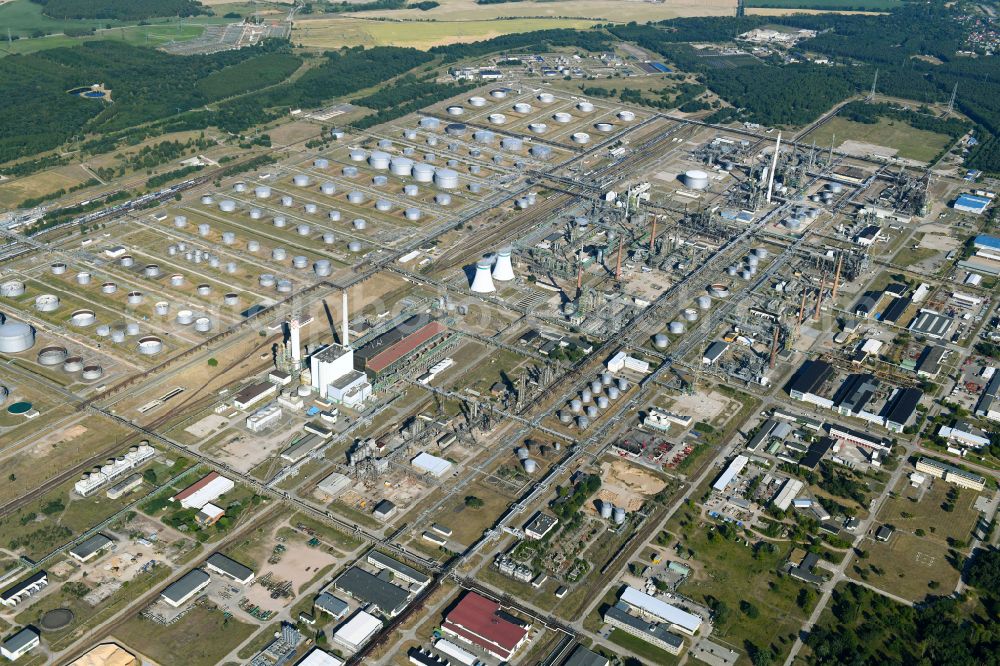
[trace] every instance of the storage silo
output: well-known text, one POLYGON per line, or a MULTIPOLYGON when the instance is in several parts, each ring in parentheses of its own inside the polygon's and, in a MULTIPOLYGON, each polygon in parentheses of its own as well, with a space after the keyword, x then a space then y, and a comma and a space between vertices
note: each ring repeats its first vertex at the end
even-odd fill
POLYGON ((612 518, 613 522, 617 525, 621 525, 625 523, 626 517, 626 513, 623 507, 616 507, 613 511, 612 518))
POLYGON ((612 517, 613 507, 612 503, 605 500, 600 500, 600 513, 601 517, 605 519, 609 519, 612 517))
POLYGON ((534 474, 537 470, 537 462, 531 458, 527 458, 521 461, 525 472, 529 474, 534 474))

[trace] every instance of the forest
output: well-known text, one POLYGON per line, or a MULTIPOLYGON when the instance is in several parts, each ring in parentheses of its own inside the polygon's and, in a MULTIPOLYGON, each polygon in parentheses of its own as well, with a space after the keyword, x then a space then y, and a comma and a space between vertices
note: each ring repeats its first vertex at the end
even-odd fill
POLYGON ((806 662, 820 666, 881 666, 885 664, 923 664, 940 666, 982 664, 997 664, 1000 653, 1000 627, 998 613, 1000 606, 1000 552, 991 548, 977 551, 965 567, 967 583, 975 589, 970 597, 932 597, 912 608, 895 602, 882 595, 853 583, 838 587, 833 593, 831 608, 833 620, 822 623, 812 630, 806 641, 812 653, 806 662))
POLYGON ((196 0, 31 0, 35 3, 42 6, 44 15, 60 19, 103 19, 127 21, 138 21, 160 17, 184 17, 211 13, 196 0))
POLYGON ((517 33, 486 40, 467 43, 460 43, 431 47, 430 54, 443 56, 446 62, 452 62, 459 59, 475 57, 497 52, 504 53, 521 50, 543 51, 551 47, 575 47, 590 51, 601 51, 611 48, 611 41, 606 33, 597 30, 589 31, 580 31, 569 29, 550 29, 523 33, 517 33))

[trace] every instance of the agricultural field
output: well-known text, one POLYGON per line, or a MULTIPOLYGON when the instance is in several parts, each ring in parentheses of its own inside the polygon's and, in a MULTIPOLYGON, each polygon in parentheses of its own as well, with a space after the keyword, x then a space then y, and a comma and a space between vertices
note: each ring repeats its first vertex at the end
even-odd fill
POLYGON ((799 9, 827 11, 888 11, 902 5, 901 0, 746 0, 747 9, 754 8, 799 9))
POLYGON ((334 18, 320 18, 295 22, 292 37, 294 43, 313 48, 338 48, 346 46, 394 46, 427 49, 435 46, 485 40, 508 34, 563 28, 572 29, 587 29, 594 25, 594 21, 583 19, 571 19, 523 18, 500 21, 493 20, 439 21, 375 21, 357 17, 346 16, 334 18))
POLYGON ((529 0, 496 4, 478 4, 473 0, 439 0, 440 6, 427 11, 415 9, 377 11, 363 13, 367 17, 376 16, 393 19, 408 19, 462 21, 517 17, 565 17, 595 19, 620 22, 635 21, 641 23, 688 16, 728 16, 733 14, 737 3, 733 0, 711 0, 699 3, 692 0, 679 0, 667 3, 653 3, 640 0, 529 0))
POLYGON ((950 143, 949 137, 943 134, 916 129, 903 122, 881 118, 877 124, 860 123, 840 117, 835 117, 803 138, 807 143, 815 139, 816 145, 829 146, 833 140, 839 150, 861 154, 869 152, 894 154, 898 157, 928 163, 950 143))

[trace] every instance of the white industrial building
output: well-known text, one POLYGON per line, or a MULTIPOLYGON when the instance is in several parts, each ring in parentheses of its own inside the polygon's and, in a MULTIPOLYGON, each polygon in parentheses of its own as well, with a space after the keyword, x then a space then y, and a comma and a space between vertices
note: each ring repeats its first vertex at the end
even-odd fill
POLYGON ((477 657, 472 653, 466 650, 454 643, 443 638, 440 638, 434 644, 435 650, 449 658, 467 666, 474 666, 478 661, 477 657))
POLYGON ((84 473, 81 479, 74 484, 74 489, 77 494, 86 497, 98 489, 139 466, 154 457, 156 450, 145 441, 133 447, 125 454, 114 459, 110 459, 98 469, 88 473, 84 473))
POLYGON ((645 615, 650 616, 668 625, 670 629, 679 631, 688 635, 695 635, 702 623, 702 618, 670 604, 630 586, 621 593, 620 599, 634 609, 645 615))
POLYGON ((355 407, 371 397, 373 390, 365 372, 356 370, 354 364, 354 351, 350 344, 350 336, 348 320, 348 303, 346 290, 344 291, 342 304, 343 328, 341 339, 343 344, 330 344, 313 353, 310 358, 310 368, 313 388, 324 398, 349 407, 355 407))
POLYGON ((183 508, 194 508, 201 509, 227 492, 235 488, 235 484, 230 478, 224 477, 214 471, 169 499, 179 502, 183 508))
POLYGON ((310 652, 300 661, 295 666, 343 666, 344 661, 330 654, 319 648, 315 648, 310 652))
POLYGON ((357 612, 354 616, 342 625, 333 635, 333 641, 352 651, 357 651, 382 628, 382 621, 376 617, 362 610, 357 612))
POLYGON ((779 509, 783 511, 788 509, 792 502, 805 485, 801 480, 789 478, 775 496, 773 500, 774 505, 779 509))
POLYGON ((351 479, 345 475, 337 472, 333 472, 318 483, 317 490, 321 493, 333 499, 338 497, 349 488, 351 487, 352 483, 351 479))
POLYGON ((246 420, 246 427, 252 432, 259 432, 271 426, 281 419, 283 413, 281 407, 274 403, 271 403, 248 416, 246 420))
POLYGON ((625 369, 644 374, 649 373, 649 363, 628 355, 623 351, 619 351, 608 360, 606 364, 607 369, 612 372, 619 372, 625 369))
POLYGON ((452 463, 442 458, 424 452, 422 452, 412 459, 411 464, 416 468, 422 472, 429 473, 436 477, 441 477, 447 474, 452 468, 452 463))
POLYGON ((729 485, 742 472, 749 460, 748 456, 740 455, 736 456, 718 478, 713 485, 713 489, 719 492, 724 492, 729 485))

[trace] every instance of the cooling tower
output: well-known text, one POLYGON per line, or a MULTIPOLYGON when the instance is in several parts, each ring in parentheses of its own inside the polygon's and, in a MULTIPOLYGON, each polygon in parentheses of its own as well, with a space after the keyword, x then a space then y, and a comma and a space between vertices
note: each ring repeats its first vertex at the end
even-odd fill
POLYGON ((477 263, 474 278, 471 287, 471 291, 475 293, 493 293, 495 289, 491 276, 491 266, 489 261, 482 260, 477 263))
POLYGON ((499 281, 509 281, 515 279, 511 261, 511 248, 507 247, 499 250, 497 256, 497 260, 492 272, 492 278, 499 281))

